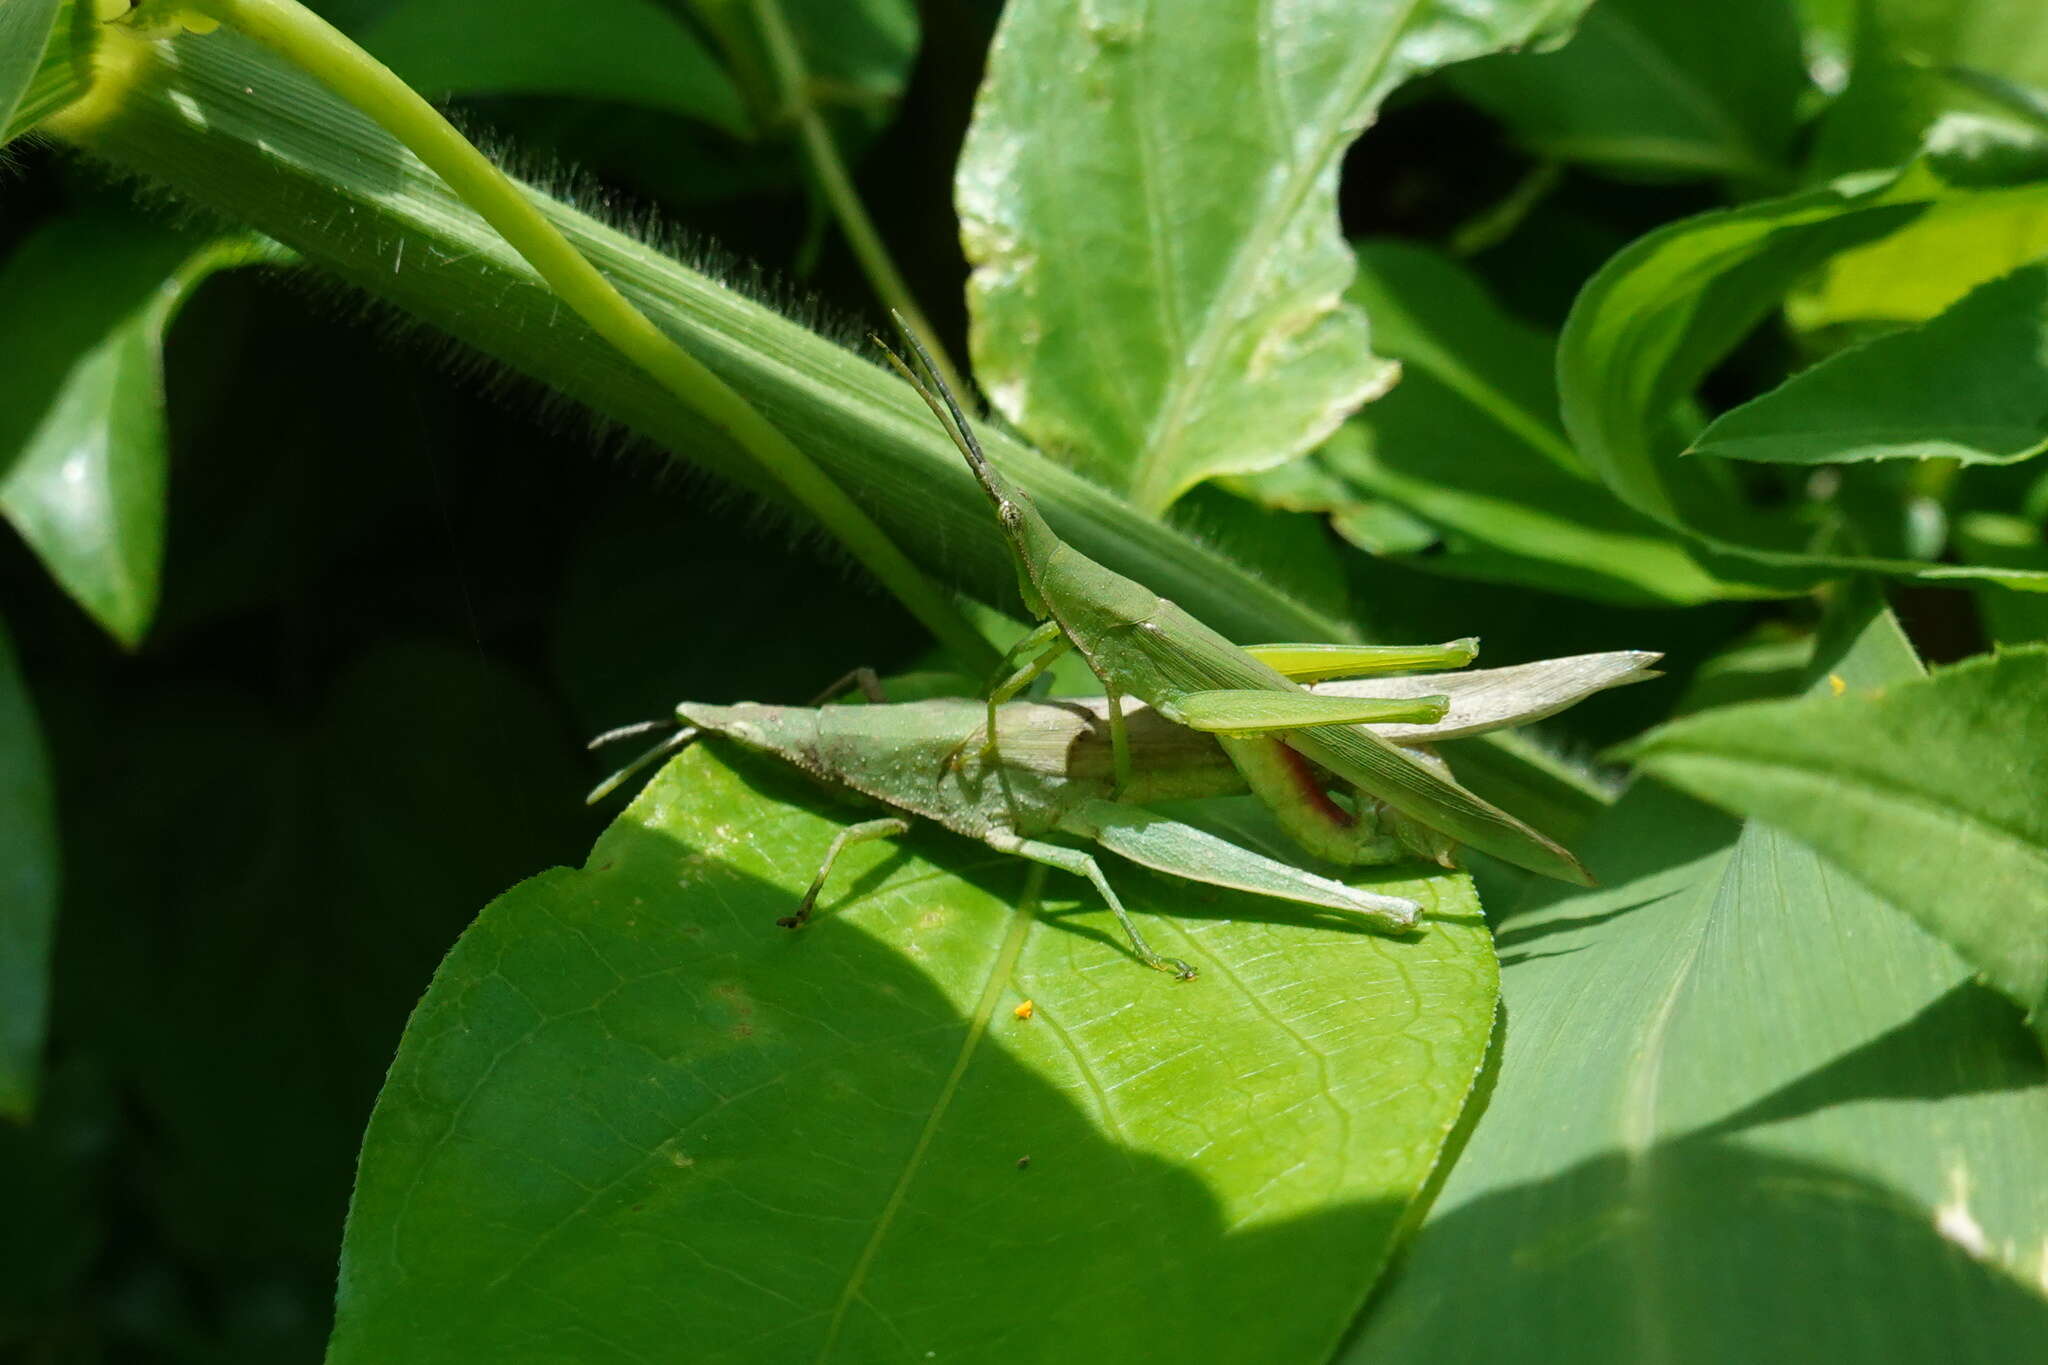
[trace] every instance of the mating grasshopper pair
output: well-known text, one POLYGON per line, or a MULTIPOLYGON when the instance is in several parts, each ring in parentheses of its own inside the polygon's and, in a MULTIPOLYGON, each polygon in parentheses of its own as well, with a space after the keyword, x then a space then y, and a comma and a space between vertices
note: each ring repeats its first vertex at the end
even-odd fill
POLYGON ((1546 715, 1599 688, 1640 679, 1657 656, 1627 652, 1468 674, 1448 673, 1309 687, 1320 680, 1426 668, 1463 668, 1477 653, 1474 640, 1431 646, 1235 645, 1168 601, 1067 546, 993 467, 914 336, 904 332, 924 375, 887 353, 945 427, 991 500, 1016 562, 1024 605, 1042 622, 1009 651, 985 699, 817 708, 678 705, 679 731, 642 763, 710 732, 774 755, 831 785, 877 799, 895 813, 848 827, 835 840, 790 926, 805 922, 838 854, 855 842, 904 833, 908 815, 932 820, 998 850, 1087 877, 1112 909, 1141 962, 1187 980, 1195 970, 1151 950, 1091 854, 1057 838, 1084 839, 1142 865, 1185 878, 1344 913, 1390 933, 1411 929, 1421 911, 1415 901, 1366 891, 1265 856, 1144 808, 1146 802, 1252 792, 1311 856, 1353 866, 1419 855, 1446 863, 1459 842, 1543 874, 1585 884, 1590 878, 1568 851, 1455 782, 1439 759, 1403 744, 1453 738, 1546 715), (1013 701, 1069 650, 1079 650, 1105 695, 1082 704, 1013 701))

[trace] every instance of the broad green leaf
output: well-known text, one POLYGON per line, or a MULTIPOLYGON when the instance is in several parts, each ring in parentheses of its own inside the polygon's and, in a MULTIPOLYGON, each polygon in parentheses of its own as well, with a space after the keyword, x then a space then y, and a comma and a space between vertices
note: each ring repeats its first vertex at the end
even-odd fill
POLYGON ((2048 13, 2031 0, 1871 0, 1870 19, 1899 51, 1924 64, 1973 67, 2048 89, 2048 13))
POLYGON ((886 108, 902 94, 919 47, 919 13, 914 0, 777 0, 802 49, 803 60, 816 88, 810 94, 821 103, 886 108))
POLYGON ((1108 868, 1159 948, 1194 960, 1202 977, 1181 985, 1134 965, 1086 885, 1052 873, 1039 909, 1022 866, 943 832, 853 847, 836 870, 818 921, 794 935, 778 927, 851 812, 789 772, 699 747, 668 767, 597 844, 585 869, 544 872, 491 904, 444 964, 409 1026, 367 1136, 343 1254, 333 1362, 585 1360, 731 1360, 1108 1359, 1322 1361, 1375 1276, 1477 1073, 1494 1012, 1491 944, 1464 879, 1444 874, 1386 885, 1437 907, 1424 932, 1399 942, 1267 910, 1242 898, 1108 868))
POLYGON ((1449 78, 1459 91, 1504 121, 1517 138, 1540 155, 1626 172, 1725 176, 1770 182, 1784 179, 1786 153, 1796 126, 1796 105, 1807 88, 1797 26, 1786 0, 1723 0, 1710 4, 1672 3, 1668 0, 1604 0, 1590 9, 1569 42, 1554 52, 1491 56, 1456 69, 1449 78))
POLYGON ((197 284, 216 270, 257 258, 248 243, 218 241, 202 244, 135 219, 93 216, 62 219, 42 229, 12 254, 0 274, 0 509, 74 599, 124 645, 139 642, 155 609, 164 537, 165 440, 162 347, 168 323, 197 284))
MULTIPOLYGON (((1638 782, 1585 845, 1603 889, 1539 897, 1501 928, 1505 1039, 1493 1092, 1423 1226, 1342 1358, 1346 1363, 1655 1361, 1687 1365, 1743 1360, 2000 1361, 2031 1357, 2048 1330, 2044 1253, 2048 1240, 2048 1071, 2009 1002, 1978 985, 1948 950, 1802 846, 1763 825, 1742 826, 1651 781, 1638 782)), ((1860 687, 1912 677, 1916 665, 1883 617, 1832 667, 1860 687)))
POLYGON ((58 900, 59 864, 54 804, 36 717, 4 624, 0 622, 0 1118, 26 1120, 35 1109, 45 1024, 48 959, 58 900))
MULTIPOLYGON (((149 1140, 149 1222, 215 1264, 260 1266, 282 1330, 318 1336, 361 1132, 411 1006, 488 889, 584 845, 571 791, 584 770, 573 737, 561 732, 555 699, 468 645, 406 642, 375 646, 340 669, 303 709, 280 707, 241 678, 137 691, 86 770, 111 776, 67 809, 66 840, 83 854, 67 862, 59 1006, 67 1041, 106 1061, 149 1140)), ((318 1353, 299 1350, 263 1358, 312 1360, 318 1353)), ((357 634, 329 623, 328 641, 357 634)))
MULTIPOLYGON (((1721 497, 1674 459, 1683 442, 1666 435, 1671 415, 1717 362, 1780 301, 1794 282, 1832 255, 1898 231, 1943 198, 1966 196, 1920 169, 1687 219, 1650 233, 1617 255, 1580 291, 1559 341, 1558 376, 1563 422, 1576 448, 1611 490, 1632 507, 1697 539, 1713 568, 1794 587, 1806 587, 1849 572, 1879 572, 1922 581, 1983 579, 2032 590, 2048 590, 2048 578, 2036 572, 1807 552, 1792 535, 1795 529, 1721 497)), ((2048 204, 2048 187, 2029 191, 2048 204)))
POLYGON ((1383 499, 1435 526, 1450 539, 1446 552, 1416 561, 1432 572, 1529 585, 1628 604, 1689 603, 1745 593, 1704 571, 1681 537, 1621 502, 1589 474, 1559 428, 1553 382, 1555 342, 1500 309, 1470 273, 1433 250, 1381 241, 1358 247, 1359 274, 1348 295, 1372 320, 1377 347, 1403 365, 1401 384, 1357 414, 1318 454, 1316 462, 1363 498, 1383 499))
MULTIPOLYGON (((2034 87, 2048 88, 2048 31, 2033 0, 1872 0, 1862 6, 1849 86, 1819 123, 1810 174, 1816 179, 1896 167, 1925 152, 1951 183, 1982 183, 1986 175, 2008 174, 2007 184, 2042 178, 2040 138, 2013 105, 2034 87), (2030 173, 2011 176, 2014 152, 2034 163, 2030 173), (2025 139, 2033 134, 2033 148, 1996 146, 2025 139)), ((1791 318, 1808 329, 1841 322, 1914 322, 1933 316, 1975 287, 2048 252, 2048 215, 2037 196, 2021 193, 2008 198, 1993 194, 1936 205, 1890 239, 1844 254, 1792 300, 1791 318)))
POLYGON ((969 288, 975 370, 996 406, 1040 446, 1155 512, 1204 479, 1277 467, 1304 453, 1393 380, 1393 368, 1370 352, 1366 317, 1342 297, 1354 266, 1336 221, 1339 160, 1391 89, 1425 70, 1554 33, 1583 7, 1579 0, 1487 0, 1463 5, 1315 0, 1281 9, 1241 0, 1166 9, 1132 0, 1077 6, 1058 0, 1018 0, 1005 8, 958 171, 957 194, 966 251, 975 268, 969 288))
POLYGON ((2011 463, 2048 449, 2048 263, 2021 269, 1978 290, 1922 326, 1883 336, 1822 360, 1772 392, 1721 415, 1694 443, 1689 453, 1747 460, 1808 464, 1877 459, 1946 457, 1973 463, 2011 463))
POLYGON ((496 0, 484 7, 467 0, 407 0, 391 4, 356 33, 357 41, 415 86, 430 95, 523 94, 567 95, 630 104, 695 118, 738 136, 748 131, 749 120, 739 94, 713 52, 657 0, 496 0))
POLYGON ((2048 806, 2041 797, 2048 785, 2048 646, 2028 646, 1939 670, 1930 676, 1877 690, 1719 709, 1667 725, 1630 745, 1624 754, 1672 785, 1785 831, 1809 844, 1875 893, 1910 913, 2029 1011, 2048 1037, 2048 806))
POLYGON ((1847 52, 1853 72, 1847 88, 1819 123, 1812 169, 1819 177, 1896 165, 1911 157, 1930 127, 1953 112, 1993 112, 2010 105, 1996 97, 1981 99, 1970 78, 1990 78, 2009 90, 2048 89, 2048 27, 2041 23, 2041 8, 2031 0, 1859 0, 1847 52))
POLYGON ((1917 218, 1889 237, 1841 252, 1787 299, 1787 319, 1806 332, 1847 324, 1913 324, 1941 314, 1979 286, 2048 255, 2048 197, 2037 185, 1983 192, 1932 204, 1917 218))
POLYGON ((22 106, 41 67, 63 0, 7 0, 0 8, 0 129, 12 135, 17 112, 22 106))

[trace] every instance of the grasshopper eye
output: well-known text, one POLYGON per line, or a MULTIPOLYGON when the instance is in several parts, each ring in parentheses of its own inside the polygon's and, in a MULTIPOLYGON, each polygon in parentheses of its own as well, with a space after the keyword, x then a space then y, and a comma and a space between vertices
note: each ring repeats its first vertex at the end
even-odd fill
POLYGON ((998 516, 1005 529, 1011 531, 1019 530, 1023 523, 1023 512, 1015 503, 1004 501, 998 506, 998 516))

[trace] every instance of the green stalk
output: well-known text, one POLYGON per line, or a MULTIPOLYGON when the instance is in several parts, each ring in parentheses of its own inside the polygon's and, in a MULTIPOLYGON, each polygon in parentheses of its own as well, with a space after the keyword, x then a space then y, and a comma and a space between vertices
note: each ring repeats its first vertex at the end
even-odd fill
POLYGON ((409 86, 319 17, 291 0, 182 0, 176 8, 213 18, 278 52, 372 118, 436 173, 531 265, 559 299, 636 366, 743 449, 839 540, 963 662, 974 669, 994 665, 995 651, 868 515, 773 423, 630 303, 556 228, 528 193, 517 187, 409 86))
MULTIPOLYGON (((290 246, 325 275, 342 279, 640 434, 683 460, 786 507, 789 497, 724 433, 679 403, 588 328, 466 203, 379 126, 265 50, 232 32, 148 43, 113 26, 101 31, 90 90, 44 128, 102 162, 290 246)), ((543 214, 640 308, 805 449, 935 576, 989 602, 1013 601, 1015 578, 985 499, 946 437, 908 386, 876 365, 573 208, 528 191, 543 214)), ((1357 638, 1349 622, 1303 607, 1228 557, 1155 520, 1054 462, 988 428, 983 443, 1064 537, 1089 555, 1162 592, 1238 640, 1357 638)))
MULTIPOLYGON (((530 266, 444 182, 375 123, 267 51, 233 32, 153 43, 86 18, 59 20, 72 45, 44 62, 71 102, 39 129, 151 187, 286 244, 323 278, 341 280, 642 436, 682 461, 786 508, 788 496, 727 433, 675 399, 568 310, 530 266)), ((525 188, 542 214, 637 306, 798 443, 933 575, 988 603, 1015 602, 1015 573, 984 496, 944 433, 908 386, 872 362, 567 205, 525 188)), ((1355 623, 1300 604, 1229 555, 1157 520, 988 424, 978 432, 990 455, 1027 493, 1061 537, 1098 561, 1157 590, 1237 641, 1360 639, 1355 623)), ((1494 735, 1460 743, 1460 751, 1493 747, 1494 735)))
POLYGON ((819 188, 877 297, 905 322, 930 353, 944 383, 957 394, 974 393, 957 370, 887 250, 859 196, 826 121, 810 94, 810 81, 799 46, 778 0, 752 0, 753 12, 778 83, 780 105, 795 121, 800 143, 819 188))

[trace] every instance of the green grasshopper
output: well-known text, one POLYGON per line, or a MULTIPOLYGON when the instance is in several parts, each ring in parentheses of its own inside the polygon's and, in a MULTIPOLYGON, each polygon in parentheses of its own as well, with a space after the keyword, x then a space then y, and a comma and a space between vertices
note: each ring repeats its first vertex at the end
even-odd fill
POLYGON ((1250 787, 1310 850, 1342 862, 1384 852, 1385 832, 1356 817, 1359 810, 1385 806, 1403 844, 1443 857, 1460 841, 1537 873, 1585 885, 1592 879, 1573 855, 1526 824, 1463 788, 1443 769, 1374 734, 1368 723, 1385 718, 1370 699, 1316 695, 1303 682, 1371 671, 1381 654, 1372 648, 1330 645, 1238 646, 1173 604, 1068 546, 988 460, 955 399, 912 334, 898 323, 923 376, 885 347, 888 361, 917 390, 959 449, 992 503, 1017 567, 1022 602, 1041 624, 1010 649, 988 690, 983 751, 999 748, 997 709, 1033 683, 1062 655, 1077 648, 1105 691, 1116 784, 1121 788, 1136 778, 1123 711, 1125 696, 1140 698, 1172 723, 1215 735, 1250 787), (1327 799, 1327 772, 1355 794, 1351 807, 1327 799))
MULTIPOLYGON (((1193 968, 1151 950, 1092 854, 1059 839, 1084 840, 1146 867, 1179 877, 1343 914, 1375 930, 1397 933, 1413 928, 1422 910, 1413 900, 1367 891, 1246 849, 1203 829, 1144 808, 1147 803, 1237 795, 1250 789, 1243 773, 1212 736, 1174 724, 1142 703, 1119 708, 1130 777, 1118 778, 1108 699, 1004 702, 998 709, 994 746, 961 746, 960 737, 985 719, 986 702, 962 697, 888 705, 870 673, 853 674, 876 705, 815 707, 679 704, 675 719, 613 732, 593 744, 661 728, 677 732, 591 793, 598 801, 639 768, 709 733, 786 761, 832 788, 878 801, 891 813, 848 826, 835 837, 797 910, 779 922, 793 928, 807 922, 840 854, 857 843, 904 833, 912 817, 928 819, 995 849, 1086 877, 1108 904, 1142 963, 1188 979, 1193 968)), ((1356 704, 1359 689, 1386 694, 1352 712, 1373 717, 1383 738, 1407 745, 1457 738, 1546 716, 1602 688, 1642 680, 1656 655, 1620 652, 1474 672, 1326 684, 1317 692, 1356 704)), ((1363 840, 1349 851, 1371 855, 1363 840)))

